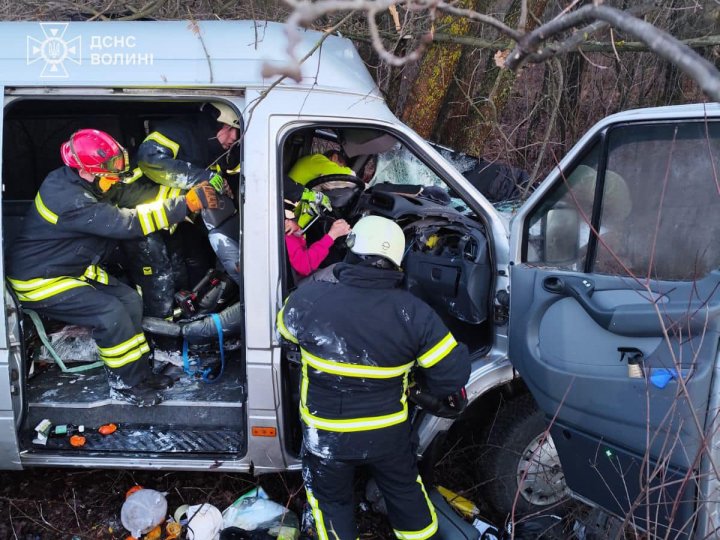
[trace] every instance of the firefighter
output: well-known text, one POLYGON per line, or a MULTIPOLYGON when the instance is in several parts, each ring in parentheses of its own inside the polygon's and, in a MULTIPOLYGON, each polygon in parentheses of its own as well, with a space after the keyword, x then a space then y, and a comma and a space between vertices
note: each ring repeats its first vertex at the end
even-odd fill
MULTIPOLYGON (((132 283, 140 287, 142 294, 144 316, 165 319, 171 317, 173 313, 175 292, 179 289, 188 289, 189 285, 179 237, 172 228, 155 231, 145 236, 121 241, 120 247, 124 256, 123 263, 132 283)), ((139 205, 184 195, 182 190, 157 184, 143 176, 140 168, 135 168, 129 177, 112 185, 104 195, 104 200, 122 208, 134 209, 139 205)), ((155 337, 155 346, 164 344, 155 337)))
POLYGON ((356 466, 367 465, 385 498, 391 523, 397 538, 427 539, 436 537, 438 520, 418 473, 408 417, 408 383, 411 370, 415 367, 415 380, 432 399, 458 412, 465 406, 464 387, 470 374, 467 349, 456 341, 435 312, 421 300, 399 287, 403 275, 400 267, 405 245, 404 233, 396 223, 378 216, 367 216, 358 221, 348 238, 350 249, 345 261, 333 269, 338 282, 312 281, 292 294, 277 317, 277 327, 283 337, 300 346, 302 367, 300 412, 303 428, 303 476, 318 538, 348 540, 358 538, 353 512, 353 474, 356 466))
MULTIPOLYGON (((239 168, 235 162, 237 152, 230 151, 239 138, 241 125, 238 117, 231 107, 222 103, 208 103, 203 106, 201 115, 180 119, 174 119, 158 123, 138 148, 138 164, 143 173, 154 182, 172 188, 187 190, 202 182, 209 182, 221 195, 218 208, 202 214, 203 220, 209 232, 208 236, 212 247, 223 266, 233 280, 240 284, 239 219, 232 201, 232 191, 220 173, 224 171, 230 173, 238 172, 239 168)), ((196 246, 189 255, 192 284, 204 276, 209 265, 206 260, 192 261, 202 250, 196 246)), ((196 244, 200 241, 196 235, 191 241, 196 244)))
POLYGON ((142 302, 138 293, 108 274, 101 265, 118 240, 141 237, 183 220, 188 212, 217 206, 216 191, 207 184, 198 185, 184 197, 161 200, 132 209, 121 209, 103 200, 103 195, 128 169, 128 154, 110 134, 92 129, 83 129, 74 133, 61 147, 61 156, 65 166, 51 172, 43 182, 24 222, 23 229, 10 251, 7 273, 9 282, 23 305, 51 318, 67 323, 91 327, 100 357, 104 362, 114 396, 140 406, 151 406, 161 401, 157 391, 172 385, 171 378, 152 374, 148 360, 149 348, 141 328, 142 302))

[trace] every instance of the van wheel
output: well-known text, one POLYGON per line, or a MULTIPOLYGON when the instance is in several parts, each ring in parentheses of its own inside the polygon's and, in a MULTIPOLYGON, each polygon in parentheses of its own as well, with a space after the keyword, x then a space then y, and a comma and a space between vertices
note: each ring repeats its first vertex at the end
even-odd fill
POLYGON ((528 394, 512 400, 501 407, 494 423, 485 430, 481 439, 488 450, 480 457, 477 469, 480 476, 479 480, 488 502, 501 516, 510 515, 514 504, 516 516, 543 510, 558 514, 567 509, 568 492, 563 471, 552 438, 545 435, 546 427, 542 412, 538 410, 533 398, 528 394))

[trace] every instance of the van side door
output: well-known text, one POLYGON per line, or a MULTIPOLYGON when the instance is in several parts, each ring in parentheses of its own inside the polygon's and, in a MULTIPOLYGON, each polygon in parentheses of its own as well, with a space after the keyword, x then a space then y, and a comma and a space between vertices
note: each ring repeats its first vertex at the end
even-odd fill
MULTIPOLYGON (((22 354, 21 331, 19 320, 18 304, 5 286, 3 324, 0 331, 0 469, 20 469, 19 448, 17 432, 20 425, 24 408, 23 397, 24 369, 22 365, 22 354)), ((4 222, 0 226, 0 242, 4 254, 7 248, 4 222)), ((4 275, 4 258, 0 257, 0 275, 4 275)), ((0 129, 0 150, 3 148, 3 140, 4 130, 0 129)), ((4 152, 0 151, 0 172, 3 170, 2 156, 4 152)), ((4 95, 4 88, 0 85, 0 95, 4 95)), ((0 128, 2 128, 3 118, 0 118, 0 128)), ((0 175, 0 182, 4 181, 0 175)))
POLYGON ((631 524, 663 537, 686 538, 693 532, 704 496, 718 479, 708 452, 716 426, 717 393, 715 386, 720 329, 720 243, 717 238, 720 209, 720 121, 700 119, 648 121, 610 125, 597 134, 555 180, 553 186, 535 195, 513 223, 517 259, 511 269, 510 358, 550 422, 550 431, 561 460, 568 486, 574 493, 628 519, 631 524))

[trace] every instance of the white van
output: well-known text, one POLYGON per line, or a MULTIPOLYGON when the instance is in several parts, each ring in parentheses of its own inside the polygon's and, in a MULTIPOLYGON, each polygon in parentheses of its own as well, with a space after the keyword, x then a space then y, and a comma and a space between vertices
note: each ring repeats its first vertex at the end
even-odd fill
MULTIPOLYGON (((298 366, 296 353, 279 341, 274 317, 294 284, 287 267, 283 236, 283 180, 295 160, 313 152, 341 147, 364 184, 354 183, 333 209, 350 220, 366 212, 391 217, 405 228, 409 246, 404 263, 407 287, 431 304, 473 355, 466 424, 485 430, 492 448, 478 472, 490 479, 487 493, 500 511, 509 511, 518 487, 521 510, 553 505, 569 493, 622 515, 632 511, 637 526, 703 537, 717 521, 717 476, 712 465, 718 446, 702 437, 714 433, 719 396, 716 373, 720 324, 720 249, 712 224, 720 209, 716 169, 720 140, 719 108, 715 105, 639 110, 605 118, 584 137, 509 221, 473 188, 451 164, 391 113, 350 41, 331 35, 302 65, 302 82, 283 81, 274 87, 260 75, 263 61, 282 61, 286 40, 282 24, 250 22, 0 23, 0 82, 4 96, 2 123, 2 244, 6 257, 44 175, 60 165, 59 146, 77 128, 92 127, 109 132, 133 153, 156 120, 193 115, 204 102, 224 102, 239 111, 246 132, 237 149, 240 167, 244 331, 226 356, 225 373, 216 384, 181 379, 157 408, 141 409, 110 399, 103 370, 66 374, 54 365, 29 369, 40 353, 36 332, 7 288, 0 342, 0 468, 54 466, 271 472, 299 469, 298 366), (86 446, 73 449, 63 437, 34 445, 35 427, 41 421, 88 426, 86 446), (450 204, 408 195, 399 185, 439 185, 450 197, 450 204), (110 421, 121 427, 113 436, 103 437, 93 429, 110 421), (543 436, 543 416, 552 420, 551 439, 543 436)), ((453 422, 421 413, 414 416, 426 465, 453 422)), ((306 31, 297 49, 300 58, 320 41, 322 33, 306 31)))

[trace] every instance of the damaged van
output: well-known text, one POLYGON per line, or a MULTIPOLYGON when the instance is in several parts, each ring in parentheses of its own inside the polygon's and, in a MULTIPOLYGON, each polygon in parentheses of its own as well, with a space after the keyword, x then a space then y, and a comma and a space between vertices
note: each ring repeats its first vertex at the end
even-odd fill
MULTIPOLYGON (((244 128, 241 143, 231 149, 240 165, 237 203, 240 227, 242 284, 234 299, 241 322, 229 336, 204 335, 198 344, 177 342, 160 356, 169 363, 188 356, 209 370, 181 376, 157 408, 137 408, 112 398, 92 347, 83 346, 83 330, 48 320, 33 321, 6 286, 0 344, 0 467, 10 469, 44 466, 195 470, 264 473, 300 469, 299 354, 275 332, 275 318, 286 297, 298 284, 287 262, 283 237, 284 200, 288 173, 298 158, 331 149, 342 151, 355 175, 322 177, 308 186, 332 203, 308 231, 309 238, 340 216, 352 223, 369 214, 393 218, 406 233, 405 287, 431 305, 471 352, 472 372, 467 388, 470 404, 461 424, 484 434, 490 451, 478 461, 478 482, 486 482, 489 498, 500 512, 545 509, 572 495, 623 515, 631 512, 639 527, 707 535, 715 517, 718 481, 711 464, 718 449, 704 435, 714 433, 720 303, 718 295, 720 251, 711 225, 720 207, 715 166, 720 146, 720 107, 707 105, 633 111, 609 117, 593 127, 510 220, 479 194, 447 160, 390 112, 353 45, 346 39, 330 35, 302 64, 302 81, 263 79, 262 62, 284 61, 285 36, 282 24, 250 22, 0 23, 0 83, 4 98, 2 121, 2 246, 6 256, 44 177, 61 164, 58 148, 76 129, 90 127, 108 132, 133 153, 158 121, 195 115, 205 102, 222 103, 236 109, 244 128), (37 427, 45 421, 54 426, 85 426, 85 445, 74 447, 61 435, 38 444, 37 427), (112 423, 118 429, 103 436, 99 428, 112 423), (664 473, 643 476, 650 466, 664 473), (71 346, 53 348, 53 338, 71 346), (653 527, 645 518, 653 507, 653 527)), ((412 416, 425 466, 431 466, 453 421, 415 409, 412 416)), ((321 33, 302 31, 299 58, 321 42, 321 33)), ((327 261, 340 260, 343 247, 336 246, 327 261)), ((122 264, 108 269, 123 278, 122 264)))

